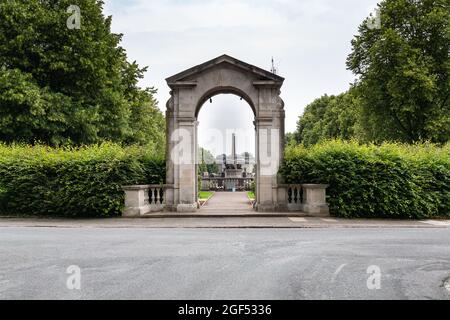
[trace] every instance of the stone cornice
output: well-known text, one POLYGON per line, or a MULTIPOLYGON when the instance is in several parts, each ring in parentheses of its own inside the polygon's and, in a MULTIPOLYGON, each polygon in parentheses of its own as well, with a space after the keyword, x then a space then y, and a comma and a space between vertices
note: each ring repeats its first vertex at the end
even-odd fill
POLYGON ((197 82, 195 81, 178 81, 176 82, 172 82, 168 83, 168 86, 172 89, 189 88, 193 88, 197 86, 197 82))
POLYGON ((278 89, 282 87, 283 82, 277 81, 254 81, 253 84, 255 87, 260 88, 260 87, 267 88, 273 88, 278 89))

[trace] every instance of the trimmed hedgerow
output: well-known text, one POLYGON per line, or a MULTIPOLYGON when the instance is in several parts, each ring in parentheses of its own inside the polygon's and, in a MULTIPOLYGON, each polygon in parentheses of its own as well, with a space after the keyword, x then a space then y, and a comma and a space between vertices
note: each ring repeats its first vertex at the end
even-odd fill
POLYGON ((372 145, 361 145, 355 142, 329 141, 307 148, 302 146, 288 147, 286 152, 285 161, 280 171, 286 183, 322 183, 331 185, 327 191, 331 214, 337 216, 346 217, 415 218, 450 217, 450 143, 443 147, 439 147, 429 144, 407 145, 387 143, 380 146, 372 145))
POLYGON ((43 146, 5 145, 0 143, 0 214, 9 214, 78 217, 108 217, 120 215, 124 202, 124 194, 121 187, 125 185, 163 183, 165 179, 165 162, 163 157, 155 155, 154 148, 130 147, 124 147, 114 144, 107 144, 78 148, 66 148, 56 149, 43 146))

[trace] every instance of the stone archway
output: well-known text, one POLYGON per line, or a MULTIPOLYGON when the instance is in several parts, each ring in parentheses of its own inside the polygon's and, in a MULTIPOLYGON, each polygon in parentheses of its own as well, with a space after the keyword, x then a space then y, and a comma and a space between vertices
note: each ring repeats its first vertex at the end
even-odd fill
POLYGON ((256 210, 261 211, 282 211, 286 209, 286 199, 284 191, 279 191, 277 174, 284 152, 284 124, 285 118, 284 103, 280 97, 280 90, 284 82, 284 78, 226 55, 217 58, 184 71, 166 79, 168 85, 171 89, 171 97, 167 103, 166 119, 167 123, 166 182, 166 206, 170 211, 185 212, 195 212, 197 208, 197 185, 196 166, 198 157, 197 140, 197 116, 203 104, 214 95, 225 93, 232 93, 246 100, 253 110, 255 116, 256 144, 256 210))

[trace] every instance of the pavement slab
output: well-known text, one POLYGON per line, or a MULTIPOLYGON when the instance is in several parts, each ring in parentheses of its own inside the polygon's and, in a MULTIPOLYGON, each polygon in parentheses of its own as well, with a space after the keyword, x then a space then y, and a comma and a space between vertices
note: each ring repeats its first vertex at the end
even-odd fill
POLYGON ((255 213, 252 207, 251 201, 248 197, 246 192, 215 192, 214 194, 198 212, 198 214, 203 215, 208 215, 239 214, 251 214, 255 213))

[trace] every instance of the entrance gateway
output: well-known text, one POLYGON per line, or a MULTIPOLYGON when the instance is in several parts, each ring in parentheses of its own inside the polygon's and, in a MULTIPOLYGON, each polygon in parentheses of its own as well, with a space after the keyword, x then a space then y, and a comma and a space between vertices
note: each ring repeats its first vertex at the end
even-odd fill
POLYGON ((169 211, 186 212, 195 212, 197 208, 198 175, 197 166, 199 162, 197 128, 198 124, 197 119, 200 109, 205 102, 218 94, 229 93, 237 95, 246 101, 252 109, 255 117, 254 123, 256 132, 256 199, 255 210, 267 212, 285 211, 287 207, 286 196, 279 192, 277 175, 284 152, 284 124, 285 120, 284 103, 280 96, 280 90, 285 79, 275 74, 226 55, 222 56, 186 70, 166 79, 168 85, 171 89, 171 97, 167 103, 166 119, 167 123, 166 178, 166 190, 165 195, 166 207, 169 211))
POLYGON ((161 216, 183 214, 196 212, 199 208, 197 198, 199 186, 198 173, 199 155, 197 129, 198 125, 197 118, 202 105, 217 94, 234 94, 245 100, 253 111, 256 142, 255 211, 268 213, 297 212, 313 216, 329 216, 329 209, 326 200, 326 185, 312 184, 282 184, 278 176, 278 171, 284 155, 285 116, 284 103, 280 96, 280 91, 285 79, 280 76, 226 55, 222 56, 186 70, 166 79, 171 91, 171 97, 167 103, 166 120, 166 185, 146 185, 124 186, 125 200, 123 215, 127 217, 156 216, 161 212, 161 216))

